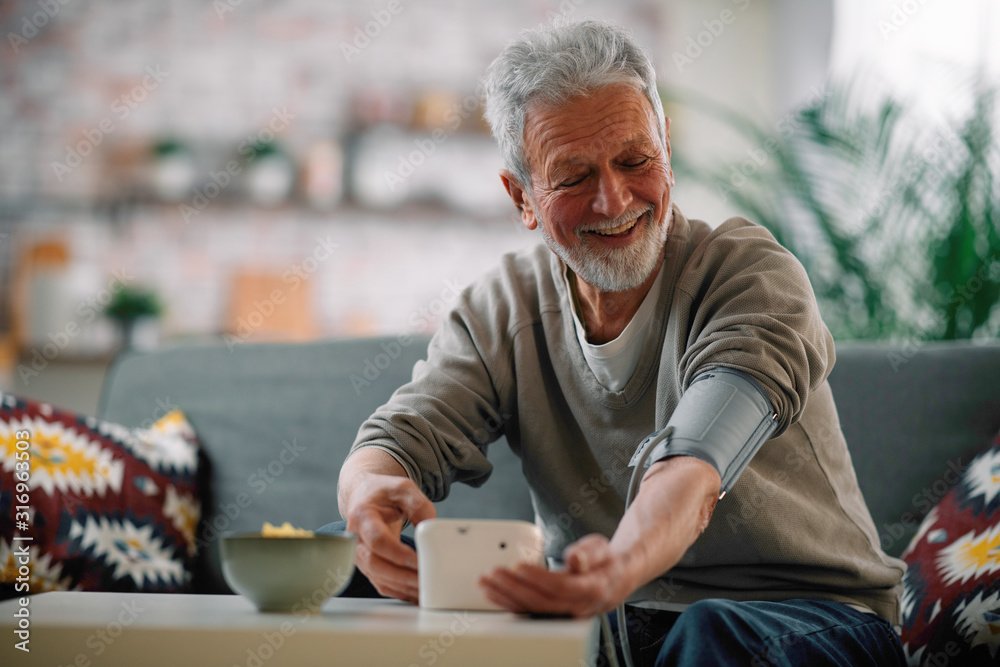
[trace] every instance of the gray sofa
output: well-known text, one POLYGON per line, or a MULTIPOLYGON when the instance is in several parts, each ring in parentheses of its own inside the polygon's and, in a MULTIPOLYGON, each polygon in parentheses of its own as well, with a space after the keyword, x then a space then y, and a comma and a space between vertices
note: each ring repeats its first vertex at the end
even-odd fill
MULTIPOLYGON (((132 426, 147 425, 174 406, 185 411, 202 440, 205 507, 199 538, 203 556, 194 583, 198 592, 228 592, 218 565, 217 537, 229 531, 258 530, 264 520, 316 527, 338 518, 336 491, 337 473, 361 422, 410 376, 414 362, 424 355, 428 339, 403 337, 333 341, 304 344, 215 344, 180 347, 123 355, 110 368, 101 399, 100 417, 132 426)), ((860 483, 887 551, 898 556, 914 533, 924 508, 940 499, 955 474, 1000 428, 1000 344, 924 344, 897 346, 867 343, 840 343, 831 382, 860 483)), ((438 506, 440 516, 532 519, 531 502, 516 459, 501 440, 489 448, 495 470, 489 481, 478 490, 457 484, 451 496, 438 506)))

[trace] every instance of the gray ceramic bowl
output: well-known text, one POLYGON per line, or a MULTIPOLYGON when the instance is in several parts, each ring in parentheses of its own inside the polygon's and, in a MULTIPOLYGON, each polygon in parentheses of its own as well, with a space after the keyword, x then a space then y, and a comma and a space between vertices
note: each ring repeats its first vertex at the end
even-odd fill
POLYGON ((253 602, 260 611, 315 612, 332 596, 341 592, 348 582, 354 570, 355 538, 353 534, 333 535, 316 535, 312 537, 262 537, 259 532, 223 536, 221 544, 222 571, 230 587, 253 602))

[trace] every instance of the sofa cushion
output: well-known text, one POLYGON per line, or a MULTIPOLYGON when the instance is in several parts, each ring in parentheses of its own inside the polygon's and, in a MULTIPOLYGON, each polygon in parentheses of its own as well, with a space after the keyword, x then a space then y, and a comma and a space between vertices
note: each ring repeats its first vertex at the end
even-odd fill
POLYGON ((903 556, 909 566, 904 580, 902 640, 911 665, 931 664, 1000 665, 1000 433, 992 447, 975 458, 964 471, 957 483, 929 513, 903 556))
POLYGON ((197 486, 197 439, 182 413, 173 411, 146 428, 134 429, 61 410, 45 404, 0 393, 0 582, 5 596, 54 590, 188 592, 196 547, 195 534, 201 510, 197 486), (20 565, 26 565, 30 573, 25 577, 20 565))

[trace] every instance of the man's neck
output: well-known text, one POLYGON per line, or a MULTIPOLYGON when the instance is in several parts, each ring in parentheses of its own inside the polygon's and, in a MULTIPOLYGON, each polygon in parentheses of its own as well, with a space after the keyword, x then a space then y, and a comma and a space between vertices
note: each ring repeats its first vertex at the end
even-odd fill
POLYGON ((572 283, 579 316, 587 334, 587 342, 594 344, 602 344, 614 340, 622 333, 637 311, 662 268, 661 261, 642 284, 629 290, 618 292, 607 292, 599 290, 585 282, 574 272, 572 283))

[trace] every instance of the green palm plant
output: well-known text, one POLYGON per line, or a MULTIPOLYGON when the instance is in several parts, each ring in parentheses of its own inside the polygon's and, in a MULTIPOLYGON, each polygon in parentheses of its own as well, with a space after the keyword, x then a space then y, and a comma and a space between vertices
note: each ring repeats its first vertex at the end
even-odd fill
POLYGON ((915 109, 889 96, 871 95, 871 89, 859 84, 840 86, 831 84, 821 95, 770 129, 718 103, 684 94, 679 97, 724 122, 752 145, 745 160, 719 166, 699 165, 675 153, 676 171, 709 185, 750 218, 764 225, 800 259, 809 275, 827 323, 837 338, 943 339, 997 337, 1000 332, 1000 152, 994 89, 980 85, 971 86, 972 110, 955 122, 931 122, 915 109))

